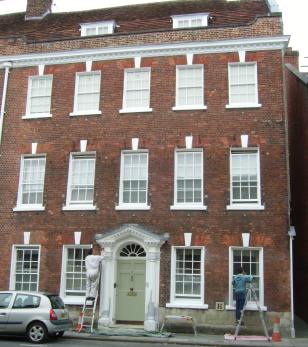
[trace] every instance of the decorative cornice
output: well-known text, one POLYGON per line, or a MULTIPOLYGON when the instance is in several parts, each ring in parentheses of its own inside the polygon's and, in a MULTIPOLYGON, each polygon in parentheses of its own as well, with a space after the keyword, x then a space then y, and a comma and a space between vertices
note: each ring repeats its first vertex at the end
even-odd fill
POLYGON ((45 53, 35 53, 7 56, 0 56, 0 67, 3 68, 5 62, 11 62, 13 67, 17 67, 36 66, 42 64, 49 65, 82 62, 89 60, 96 61, 126 59, 130 58, 134 59, 137 56, 148 57, 167 56, 171 56, 191 54, 199 54, 218 53, 237 52, 240 50, 250 51, 269 50, 286 50, 290 37, 286 35, 274 37, 261 37, 240 39, 207 41, 183 42, 164 44, 135 46, 115 47, 111 47, 91 49, 74 50, 45 53))

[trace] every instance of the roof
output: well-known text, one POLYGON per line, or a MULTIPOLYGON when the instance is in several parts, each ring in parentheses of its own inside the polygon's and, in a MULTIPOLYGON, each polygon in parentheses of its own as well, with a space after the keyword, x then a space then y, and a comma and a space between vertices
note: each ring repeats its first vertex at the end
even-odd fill
POLYGON ((173 1, 125 6, 109 8, 78 12, 54 13, 50 14, 40 21, 25 21, 25 13, 20 13, 0 16, 0 37, 4 38, 11 37, 25 37, 29 41, 66 39, 64 38, 80 37, 80 24, 108 20, 115 20, 117 25, 116 33, 125 34, 136 32, 161 31, 172 29, 171 16, 182 14, 188 14, 204 12, 209 12, 210 16, 209 23, 210 28, 220 27, 246 25, 254 21, 257 17, 268 16, 270 12, 266 0, 244 0, 238 1, 216 0, 179 0, 173 1))

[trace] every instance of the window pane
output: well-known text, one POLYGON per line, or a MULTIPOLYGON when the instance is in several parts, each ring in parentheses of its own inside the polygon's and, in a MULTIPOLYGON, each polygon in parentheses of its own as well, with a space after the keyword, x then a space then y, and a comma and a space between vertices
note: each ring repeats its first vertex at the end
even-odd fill
POLYGON ((150 70, 134 69, 136 70, 126 70, 125 86, 124 85, 125 90, 124 95, 125 95, 124 104, 124 108, 128 108, 149 107, 150 105, 150 70))
POLYGON ((121 203, 132 203, 137 204, 139 203, 146 204, 147 200, 147 191, 148 169, 148 153, 122 153, 122 161, 121 176, 122 186, 121 203))
POLYGON ((101 76, 100 73, 94 72, 93 73, 77 75, 76 81, 77 85, 76 100, 76 111, 99 111, 100 89, 100 80, 101 76))
POLYGON ((15 249, 16 259, 15 267, 14 271, 15 281, 15 290, 32 290, 31 288, 35 288, 33 290, 37 290, 38 282, 38 261, 39 247, 32 247, 19 247, 15 249))
POLYGON ((189 106, 196 105, 203 105, 203 70, 201 66, 196 66, 194 67, 181 67, 177 69, 177 105, 180 106, 191 105, 189 106))
POLYGON ((203 176, 202 159, 202 152, 194 152, 191 151, 187 152, 176 152, 176 159, 176 203, 202 203, 202 180, 203 176))
POLYGON ((30 77, 29 103, 29 114, 36 113, 50 113, 51 98, 52 86, 52 76, 37 76, 33 77, 30 77))

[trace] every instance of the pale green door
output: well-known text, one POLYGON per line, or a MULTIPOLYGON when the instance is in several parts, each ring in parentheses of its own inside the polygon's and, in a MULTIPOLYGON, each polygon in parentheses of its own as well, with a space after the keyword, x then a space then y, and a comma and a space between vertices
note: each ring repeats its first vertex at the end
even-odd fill
POLYGON ((118 260, 116 305, 116 321, 144 322, 145 301, 145 259, 123 259, 125 260, 118 260))

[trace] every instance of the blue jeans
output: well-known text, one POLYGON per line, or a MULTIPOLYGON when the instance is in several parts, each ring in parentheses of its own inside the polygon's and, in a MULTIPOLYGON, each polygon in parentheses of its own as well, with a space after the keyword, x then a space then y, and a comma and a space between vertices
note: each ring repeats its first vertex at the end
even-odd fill
POLYGON ((240 320, 241 312, 242 308, 243 309, 245 301, 245 292, 237 292, 235 293, 236 305, 236 320, 240 320))

